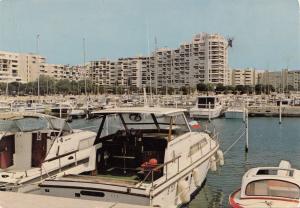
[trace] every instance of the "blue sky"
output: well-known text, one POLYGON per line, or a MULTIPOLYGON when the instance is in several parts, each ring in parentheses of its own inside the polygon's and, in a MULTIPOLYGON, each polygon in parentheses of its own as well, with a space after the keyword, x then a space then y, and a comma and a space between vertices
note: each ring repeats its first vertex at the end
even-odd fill
POLYGON ((234 37, 234 47, 229 50, 229 66, 234 67, 254 67, 262 69, 279 69, 287 67, 294 69, 300 69, 300 14, 297 0, 8 0, 7 0, 0 0, 0 50, 4 50, 20 52, 36 52, 36 35, 40 34, 39 52, 47 57, 48 63, 79 64, 83 63, 82 48, 82 39, 86 37, 87 53, 87 61, 102 58, 115 59, 119 57, 124 57, 148 54, 148 38, 150 42, 150 51, 154 49, 154 39, 156 35, 158 42, 158 47, 164 47, 177 48, 180 43, 191 40, 194 34, 201 32, 216 32, 228 37, 234 37))

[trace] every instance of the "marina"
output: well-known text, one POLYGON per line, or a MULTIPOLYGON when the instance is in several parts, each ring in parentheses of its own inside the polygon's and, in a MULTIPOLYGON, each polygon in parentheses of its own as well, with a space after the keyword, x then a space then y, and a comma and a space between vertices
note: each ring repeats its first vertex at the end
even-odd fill
POLYGON ((74 208, 78 207, 109 208, 300 208, 300 61, 299 56, 300 0, 241 0, 157 1, 91 0, 87 1, 75 0, 28 0, 24 1, 0 0, 0 208, 74 208))
MULTIPOLYGON (((284 118, 280 126, 278 122, 278 118, 266 117, 249 117, 249 152, 246 154, 244 150, 245 144, 245 138, 243 138, 232 148, 224 155, 225 161, 225 165, 214 172, 209 171, 205 185, 201 191, 195 197, 188 206, 192 208, 201 207, 209 207, 213 208, 220 207, 226 207, 228 204, 229 195, 241 186, 242 178, 245 172, 251 168, 267 166, 277 166, 282 159, 286 160, 290 162, 293 168, 300 168, 299 139, 300 132, 299 127, 300 118, 284 118), (272 129, 272 131, 265 130, 272 129)), ((231 119, 219 118, 211 121, 220 135, 220 145, 223 152, 233 143, 240 133, 236 131, 241 128, 242 123, 241 119, 231 119)), ((98 120, 89 120, 82 119, 75 120, 70 124, 76 128, 83 128, 90 127, 89 129, 93 131, 97 131, 98 120)), ((204 125, 208 122, 205 120, 200 120, 200 125, 204 125)))
MULTIPOLYGON (((243 119, 245 114, 241 117, 233 117, 236 119, 229 119, 225 117, 213 118, 209 123, 209 119, 198 119, 196 123, 192 122, 188 111, 185 113, 192 131, 202 131, 205 129, 214 129, 218 134, 218 140, 220 143, 220 149, 224 150, 225 166, 212 167, 210 164, 210 169, 215 171, 208 171, 206 179, 200 179, 204 183, 199 183, 201 189, 191 195, 191 202, 187 206, 192 208, 197 207, 224 207, 228 205, 230 194, 241 186, 242 182, 242 178, 246 171, 252 168, 271 166, 277 166, 281 160, 287 160, 296 168, 300 167, 298 160, 300 156, 298 153, 298 137, 300 133, 298 126, 300 118, 294 117, 283 117, 280 125, 278 116, 272 117, 268 116, 264 117, 249 117, 248 132, 249 130, 249 148, 248 153, 245 153, 246 138, 243 119), (273 129, 269 132, 267 129, 273 129)), ((67 186, 73 186, 74 182, 79 186, 85 187, 82 183, 89 180, 98 181, 93 187, 98 183, 106 182, 102 186, 101 191, 109 183, 118 183, 125 184, 118 175, 118 179, 108 179, 105 172, 101 177, 93 178, 93 166, 84 170, 81 169, 82 172, 92 171, 90 176, 73 176, 71 169, 62 181, 60 177, 66 174, 63 172, 54 180, 50 179, 40 183, 20 189, 21 192, 28 192, 38 194, 54 196, 65 196, 68 198, 78 192, 70 193, 67 197, 67 186), (60 192, 55 191, 54 186, 59 186, 60 180, 64 183, 64 194, 59 194, 60 192), (69 181, 69 185, 65 181, 69 181)), ((91 119, 82 118, 74 119, 69 124, 72 129, 82 129, 93 132, 95 137, 101 125, 106 136, 108 132, 114 132, 114 129, 121 126, 121 119, 117 126, 112 124, 101 124, 101 119, 94 115, 91 119)), ((95 114, 102 112, 109 115, 119 111, 131 114, 142 113, 144 108, 151 110, 151 107, 127 107, 115 108, 113 105, 111 108, 95 111, 95 114)), ((133 123, 137 121, 141 124, 138 117, 125 116, 124 121, 133 123)), ((138 185, 138 181, 132 181, 132 176, 126 176, 127 180, 131 178, 126 184, 133 188, 138 185)), ((127 165, 133 165, 129 160, 125 163, 122 163, 120 167, 121 173, 127 170, 127 165)), ((161 113, 168 113, 172 108, 156 108, 155 112, 160 109, 161 113)), ((132 155, 123 155, 117 154, 117 157, 128 158, 135 157, 132 155)), ((12 119, 15 112, 9 113, 3 113, 2 117, 7 118, 3 115, 10 115, 12 119)), ((173 108, 174 113, 175 112, 180 112, 180 108, 173 108)), ((75 167, 74 173, 79 174, 79 169, 75 167)), ((23 111, 23 115, 36 114, 30 112, 24 113, 23 111)), ((89 154, 93 157, 94 150, 91 150, 89 154)), ((143 202, 140 205, 146 206, 148 203, 143 202)), ((127 204, 130 201, 119 201, 127 204)), ((94 200, 90 196, 85 199, 94 200)), ((157 119, 164 120, 160 115, 157 119)), ((16 189, 10 185, 10 190, 16 189)), ((84 194, 80 197, 84 200, 84 194)), ((107 167, 110 172, 112 168, 107 167)), ((111 186, 107 191, 113 189, 111 186)), ((141 120, 145 117, 141 115, 141 120)), ((21 116, 22 113, 16 112, 21 116)), ((137 134, 130 132, 133 135, 137 134)), ((6 182, 9 179, 5 178, 6 182)), ((137 198, 136 202, 140 201, 137 198)))

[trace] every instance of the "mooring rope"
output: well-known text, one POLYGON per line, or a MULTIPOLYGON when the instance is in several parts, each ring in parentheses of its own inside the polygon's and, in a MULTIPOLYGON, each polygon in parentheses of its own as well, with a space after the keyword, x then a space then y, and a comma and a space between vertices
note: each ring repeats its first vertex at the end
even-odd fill
POLYGON ((224 155, 239 141, 246 132, 245 129, 238 138, 224 151, 224 155))

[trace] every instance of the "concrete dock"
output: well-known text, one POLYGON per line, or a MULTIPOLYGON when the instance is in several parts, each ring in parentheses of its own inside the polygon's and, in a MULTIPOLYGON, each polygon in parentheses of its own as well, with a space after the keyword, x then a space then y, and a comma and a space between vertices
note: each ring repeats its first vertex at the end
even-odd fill
POLYGON ((87 200, 58 197, 46 196, 40 195, 28 194, 9 192, 0 192, 0 208, 81 208, 85 207, 92 208, 151 208, 148 206, 142 206, 129 204, 125 204, 110 202, 103 202, 87 200))

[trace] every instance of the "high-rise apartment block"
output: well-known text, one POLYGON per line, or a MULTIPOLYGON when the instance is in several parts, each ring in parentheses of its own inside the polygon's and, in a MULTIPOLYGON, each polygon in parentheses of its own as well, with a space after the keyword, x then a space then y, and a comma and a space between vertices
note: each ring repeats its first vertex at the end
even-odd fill
POLYGON ((120 58, 116 61, 93 61, 89 63, 89 73, 91 80, 97 84, 104 86, 111 86, 116 85, 125 87, 134 86, 139 88, 144 87, 152 87, 160 90, 166 87, 171 87, 175 89, 179 89, 183 87, 195 87, 199 83, 207 83, 229 85, 228 70, 228 43, 225 38, 218 34, 212 34, 202 33, 195 36, 191 42, 181 44, 177 49, 163 48, 157 49, 149 56, 145 56, 129 58, 120 58))
POLYGON ((161 90, 166 88, 173 88, 178 90, 183 87, 191 87, 195 88, 198 83, 202 83, 221 84, 226 85, 230 84, 228 65, 228 42, 225 38, 218 34, 213 34, 201 33, 194 36, 193 40, 182 44, 177 48, 173 49, 167 48, 160 48, 152 52, 150 56, 142 56, 122 58, 115 60, 102 59, 88 62, 85 66, 73 66, 47 63, 44 57, 33 54, 24 54, 4 52, 0 52, 0 82, 10 82, 15 81, 28 82, 35 81, 41 75, 46 75, 58 79, 80 80, 86 78, 92 81, 92 83, 101 86, 110 88, 118 86, 127 88, 132 87, 140 88, 145 87, 149 87, 161 90))

